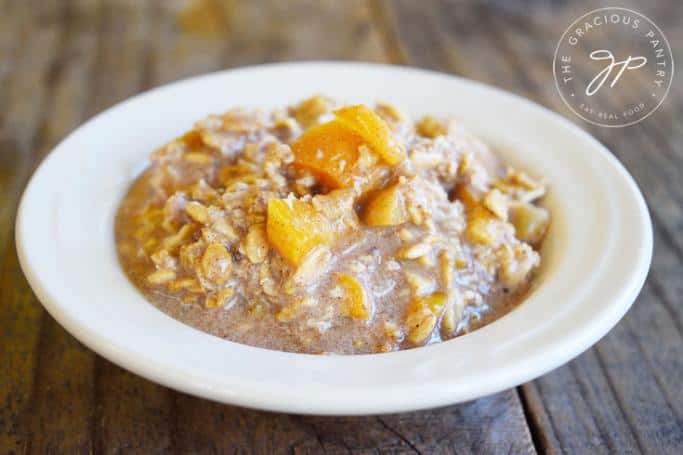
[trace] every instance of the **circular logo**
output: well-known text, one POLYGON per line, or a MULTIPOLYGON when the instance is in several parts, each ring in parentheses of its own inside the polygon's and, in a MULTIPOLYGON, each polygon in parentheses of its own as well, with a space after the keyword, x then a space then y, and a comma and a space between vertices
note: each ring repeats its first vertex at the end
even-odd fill
POLYGON ((563 34, 556 48, 553 64, 555 84, 565 104, 577 115, 587 122, 605 127, 621 127, 634 124, 644 119, 654 112, 665 99, 673 79, 674 65, 671 49, 667 39, 657 25, 644 15, 626 8, 611 7, 593 10, 574 21, 563 34))

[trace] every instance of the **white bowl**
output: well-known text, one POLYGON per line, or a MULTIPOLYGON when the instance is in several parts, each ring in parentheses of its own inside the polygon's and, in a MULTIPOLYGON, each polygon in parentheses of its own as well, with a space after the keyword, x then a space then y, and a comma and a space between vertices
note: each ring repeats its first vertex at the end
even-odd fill
POLYGON ((123 102, 91 119, 59 144, 36 171, 23 196, 16 225, 18 253, 25 275, 48 312, 79 340, 109 360, 148 379, 191 394, 231 404, 278 411, 319 414, 361 414, 395 412, 446 405, 487 395, 528 381, 572 359, 604 336, 626 312, 641 289, 651 260, 653 231, 644 200, 629 174, 602 144, 563 118, 524 99, 472 81, 426 71, 382 65, 343 63, 304 63, 261 66, 206 75, 161 87, 123 102), (255 348, 219 339, 180 323, 154 308, 128 281, 117 261, 112 228, 116 207, 151 151, 190 127, 198 118, 236 106, 280 107, 314 93, 323 93, 348 102, 388 101, 415 115, 423 113, 452 114, 497 148, 505 159, 551 181, 551 193, 545 200, 552 213, 552 225, 543 249, 543 264, 532 293, 517 309, 494 323, 465 336, 438 345, 386 354, 347 356, 302 355, 255 348))

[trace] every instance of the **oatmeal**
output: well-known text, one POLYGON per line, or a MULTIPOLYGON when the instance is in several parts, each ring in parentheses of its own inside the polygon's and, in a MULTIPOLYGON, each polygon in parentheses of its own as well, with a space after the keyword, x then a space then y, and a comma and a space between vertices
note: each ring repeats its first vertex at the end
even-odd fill
POLYGON ((523 172, 503 166, 485 144, 452 120, 427 116, 414 121, 391 105, 379 104, 373 109, 361 105, 343 106, 319 95, 273 113, 238 108, 199 121, 192 130, 152 153, 150 167, 134 183, 117 211, 115 231, 119 258, 127 275, 155 306, 184 323, 223 338, 260 347, 297 352, 346 354, 393 351, 441 341, 469 332, 505 314, 522 300, 541 258, 536 250, 549 224, 548 211, 536 204, 546 191, 545 184, 523 172))

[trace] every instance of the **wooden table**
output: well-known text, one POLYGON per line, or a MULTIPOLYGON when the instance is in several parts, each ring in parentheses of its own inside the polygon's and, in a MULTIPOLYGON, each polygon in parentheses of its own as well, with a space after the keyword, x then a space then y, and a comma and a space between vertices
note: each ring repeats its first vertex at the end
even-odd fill
MULTIPOLYGON (((474 3, 435 1, 319 1, 115 0, 0 0, 0 453, 149 452, 334 453, 490 453, 565 452, 574 453, 683 453, 683 266, 683 84, 678 76, 666 101, 654 115, 634 127, 616 129, 594 127, 582 122, 565 108, 552 83, 551 64, 556 41, 573 19, 601 5, 597 1, 555 2, 494 1, 474 3), (651 274, 634 307, 612 332, 581 357, 529 384, 469 403, 423 412, 356 418, 306 417, 253 411, 209 402, 166 389, 126 372, 83 347, 46 314, 30 290, 18 266, 13 237, 14 212, 22 190, 31 173, 52 146, 83 121, 124 98, 169 81, 219 69, 265 62, 337 58, 397 63, 440 70, 489 83, 520 94, 561 113, 605 143, 635 176, 648 201, 655 227, 655 255, 651 274)), ((653 2, 626 0, 619 3, 649 15, 666 32, 676 54, 683 44, 683 2, 672 0, 653 2)))

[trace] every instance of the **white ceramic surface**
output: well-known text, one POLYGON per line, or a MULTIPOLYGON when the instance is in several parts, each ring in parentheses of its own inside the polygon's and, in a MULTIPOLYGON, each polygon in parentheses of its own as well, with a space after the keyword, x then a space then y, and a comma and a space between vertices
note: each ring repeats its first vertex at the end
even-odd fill
POLYGON ((79 340, 109 360, 151 380, 182 391, 226 403, 286 412, 325 414, 361 414, 403 411, 444 405, 472 399, 518 385, 559 366, 581 353, 605 335, 627 311, 641 289, 651 260, 652 246, 651 222, 643 199, 630 175, 599 142, 563 118, 521 98, 475 82, 421 70, 379 65, 343 63, 307 63, 261 66, 211 74, 161 87, 123 102, 88 121, 57 146, 37 170, 23 196, 16 225, 18 257, 34 292, 52 316, 79 340), (348 356, 326 356, 283 353, 228 342, 190 328, 158 311, 128 282, 117 261, 113 237, 113 219, 118 203, 150 151, 189 128, 200 117, 238 105, 265 107, 281 106, 318 92, 349 102, 388 101, 415 115, 423 113, 453 114, 491 144, 510 162, 549 179, 552 189, 545 202, 552 212, 552 224, 543 251, 543 265, 532 293, 523 304, 502 319, 471 334, 438 345, 387 354, 348 356))

